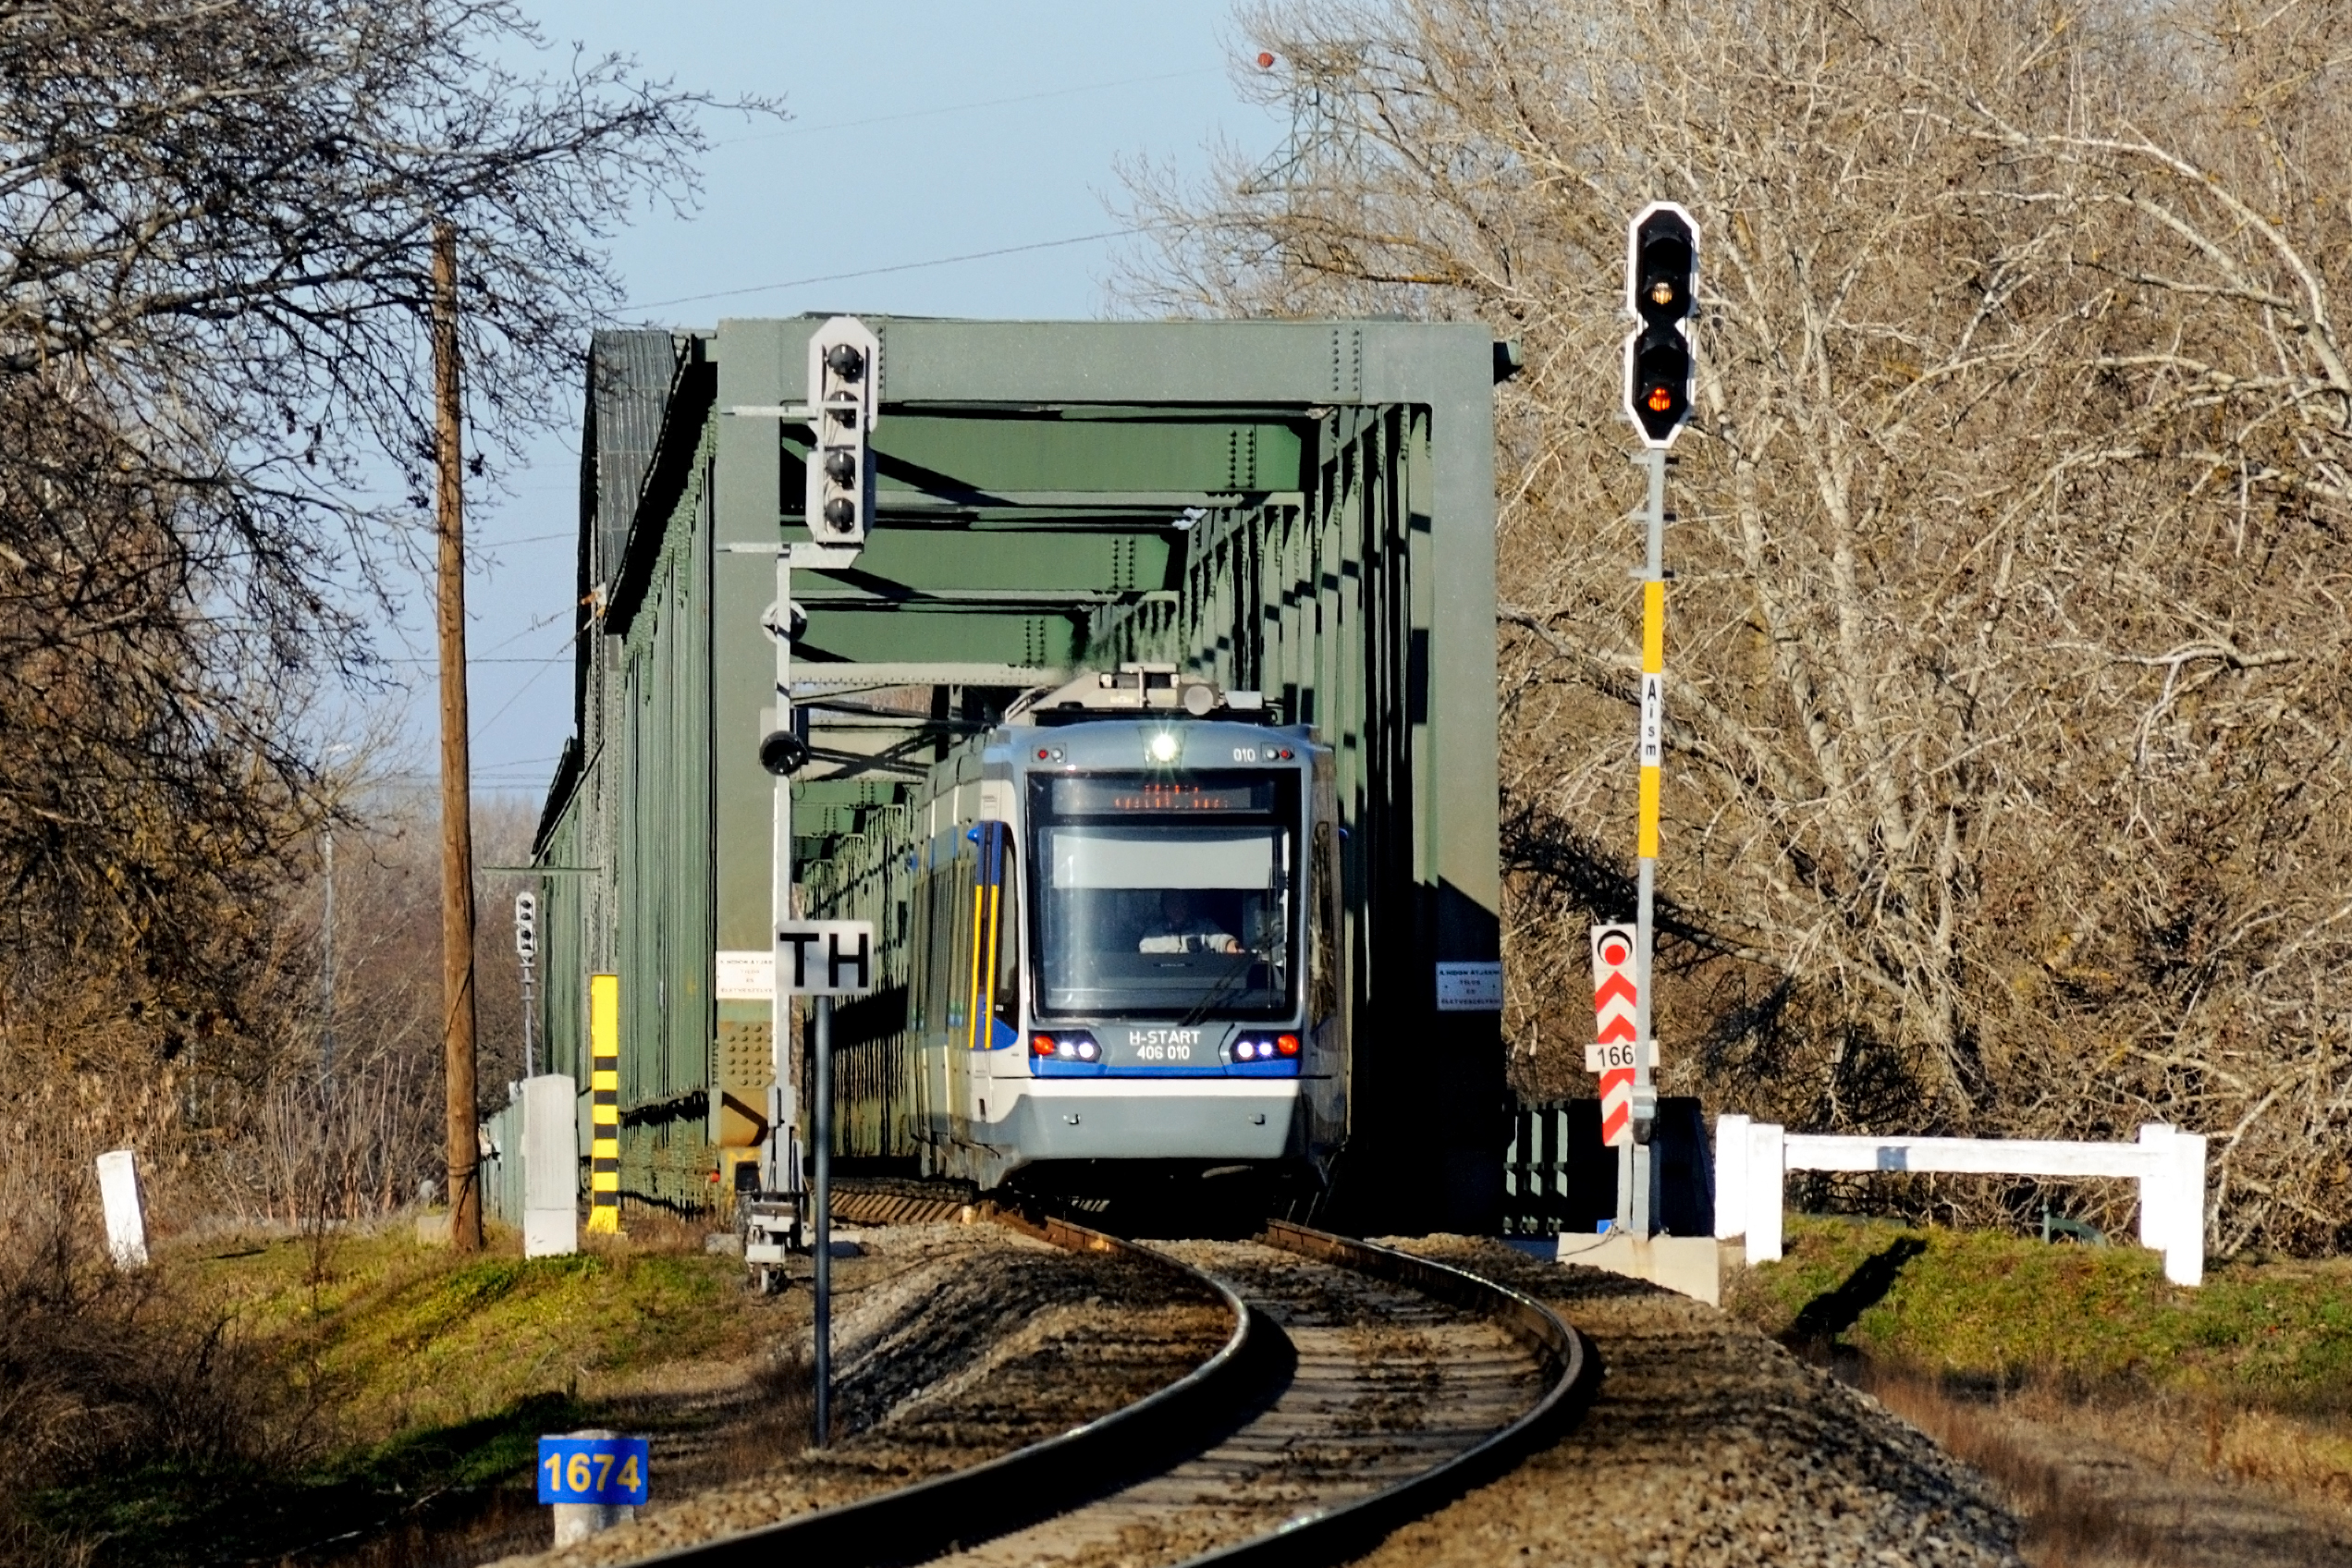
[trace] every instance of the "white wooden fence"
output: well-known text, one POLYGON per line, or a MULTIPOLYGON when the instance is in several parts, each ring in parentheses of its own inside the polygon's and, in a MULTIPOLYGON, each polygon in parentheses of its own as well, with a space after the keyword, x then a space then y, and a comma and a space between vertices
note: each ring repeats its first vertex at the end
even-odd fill
POLYGON ((1742 1115, 1720 1116, 1715 1138, 1715 1215, 1718 1238, 1746 1235, 1746 1256, 1750 1263, 1781 1258, 1786 1173, 1794 1170, 1954 1172, 2064 1178, 2132 1178, 2139 1182, 2139 1243, 2163 1254, 2166 1278, 2187 1287, 2201 1284, 2205 1247, 2206 1138, 2162 1123, 2142 1125, 2136 1145, 2026 1140, 1790 1134, 1779 1124, 1753 1122, 1742 1115))

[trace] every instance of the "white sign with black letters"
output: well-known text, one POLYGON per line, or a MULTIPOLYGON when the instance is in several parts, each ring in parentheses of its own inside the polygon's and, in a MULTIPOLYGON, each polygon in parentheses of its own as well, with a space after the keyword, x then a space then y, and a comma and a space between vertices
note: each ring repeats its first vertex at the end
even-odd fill
POLYGON ((1639 746, 1639 765, 1644 767, 1657 767, 1662 765, 1663 685, 1662 674, 1647 673, 1642 677, 1639 746))
POLYGON ((770 950, 719 950, 716 955, 716 996, 718 1000, 772 1001, 774 991, 774 952, 770 950))
POLYGON ((855 996, 876 988, 879 954, 875 951, 873 924, 863 921, 798 921, 778 925, 775 961, 778 967, 776 977, 783 990, 798 996, 855 996))
POLYGON ((1441 1012, 1500 1011, 1503 1003, 1502 967, 1500 962, 1441 962, 1436 964, 1436 989, 1437 1010, 1441 1012))

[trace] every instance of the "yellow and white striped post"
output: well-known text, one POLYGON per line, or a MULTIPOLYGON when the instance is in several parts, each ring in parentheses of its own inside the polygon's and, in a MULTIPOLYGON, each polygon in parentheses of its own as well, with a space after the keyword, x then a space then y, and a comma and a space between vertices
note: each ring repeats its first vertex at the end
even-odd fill
POLYGON ((1655 447, 1641 454, 1648 473, 1647 543, 1643 582, 1642 673, 1640 677, 1638 870, 1635 956, 1635 1065, 1631 1110, 1634 1140, 1621 1148, 1619 1214, 1621 1222, 1636 1237, 1648 1238, 1655 1226, 1649 1128, 1655 1118, 1657 1052, 1652 1024, 1655 880, 1659 849, 1663 729, 1663 661, 1665 577, 1662 562, 1667 453, 1655 447))
POLYGON ((616 1233, 619 1231, 619 975, 598 973, 590 976, 591 1114, 592 1134, 590 1232, 616 1233))

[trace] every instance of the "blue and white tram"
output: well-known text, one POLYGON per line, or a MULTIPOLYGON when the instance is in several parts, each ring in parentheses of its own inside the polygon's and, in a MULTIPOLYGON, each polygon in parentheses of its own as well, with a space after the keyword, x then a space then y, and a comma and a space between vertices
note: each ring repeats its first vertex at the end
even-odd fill
POLYGON ((921 1055, 919 1152, 925 1173, 971 1181, 1098 1191, 1144 1173, 1249 1171, 1319 1189, 1346 1132, 1349 1059, 1338 844, 1329 754, 1303 729, 1268 724, 1253 693, 1224 693, 1167 667, 1129 666, 1048 694, 979 738, 977 778, 937 791, 923 808, 927 834, 913 890, 908 1033, 921 1055))

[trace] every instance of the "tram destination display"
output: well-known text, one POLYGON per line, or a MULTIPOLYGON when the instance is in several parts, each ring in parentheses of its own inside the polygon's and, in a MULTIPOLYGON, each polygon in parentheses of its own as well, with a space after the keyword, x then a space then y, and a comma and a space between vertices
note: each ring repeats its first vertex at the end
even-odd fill
POLYGON ((1273 810, 1275 790, 1271 781, 1195 783, 1138 778, 1078 776, 1052 779, 1052 810, 1058 814, 1114 815, 1131 814, 1262 814, 1273 810))

